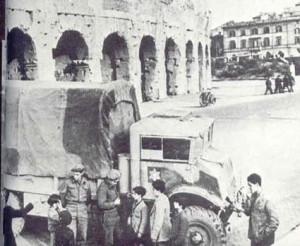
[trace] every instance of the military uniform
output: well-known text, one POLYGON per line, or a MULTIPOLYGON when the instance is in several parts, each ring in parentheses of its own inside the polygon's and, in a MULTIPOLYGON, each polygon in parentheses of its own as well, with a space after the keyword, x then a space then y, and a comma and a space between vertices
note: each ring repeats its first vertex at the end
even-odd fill
POLYGON ((80 182, 76 181, 72 176, 64 182, 61 188, 61 193, 63 205, 66 205, 67 210, 71 213, 72 217, 72 221, 69 227, 73 230, 75 239, 75 241, 77 236, 84 246, 87 239, 88 215, 87 206, 91 199, 91 189, 88 180, 84 177, 81 178, 80 182))

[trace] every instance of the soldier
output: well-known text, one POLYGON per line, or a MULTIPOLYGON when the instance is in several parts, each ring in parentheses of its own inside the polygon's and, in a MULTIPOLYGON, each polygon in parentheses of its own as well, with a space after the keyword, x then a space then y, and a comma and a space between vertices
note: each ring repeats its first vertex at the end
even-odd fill
POLYGON ((277 93, 282 93, 282 87, 281 82, 280 75, 277 75, 277 78, 275 80, 275 89, 274 93, 276 94, 277 93))
POLYGON ((120 204, 119 194, 117 190, 117 185, 119 181, 121 175, 119 171, 115 169, 111 169, 108 173, 103 183, 102 182, 97 191, 97 204, 100 211, 100 218, 99 218, 104 230, 104 245, 109 246, 114 244, 114 233, 116 232, 119 222, 120 218, 118 214, 117 208, 120 204))
POLYGON ((273 244, 275 236, 275 232, 279 224, 279 221, 274 208, 270 201, 263 195, 261 185, 261 177, 257 174, 251 174, 247 179, 249 188, 251 194, 248 196, 244 205, 244 211, 247 216, 250 216, 249 221, 249 225, 248 236, 251 241, 251 246, 269 246, 273 244))
POLYGON ((269 94, 267 93, 270 92, 270 94, 273 94, 272 86, 272 82, 271 81, 270 76, 268 76, 265 85, 266 83, 266 88, 265 95, 269 94))
POLYGON ((91 191, 90 184, 84 174, 85 169, 83 165, 80 164, 71 169, 72 173, 72 177, 68 178, 61 186, 60 192, 62 199, 62 203, 72 215, 72 221, 69 226, 74 233, 75 242, 78 238, 78 244, 83 245, 87 245, 87 238, 88 216, 88 210, 87 206, 91 200, 91 191))

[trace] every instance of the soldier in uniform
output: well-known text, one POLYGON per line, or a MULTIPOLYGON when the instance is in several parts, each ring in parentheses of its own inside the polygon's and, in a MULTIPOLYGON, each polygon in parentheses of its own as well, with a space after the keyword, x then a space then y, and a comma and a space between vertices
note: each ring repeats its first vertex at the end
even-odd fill
POLYGON ((100 213, 100 223, 102 224, 104 231, 104 245, 109 246, 115 244, 114 235, 116 228, 119 223, 120 217, 119 217, 117 208, 120 204, 119 194, 117 190, 117 185, 119 181, 121 175, 118 169, 111 169, 108 173, 104 181, 100 185, 97 191, 97 203, 100 213))
POLYGON ((80 164, 71 169, 73 175, 63 183, 61 187, 60 192, 62 199, 62 203, 72 215, 72 221, 69 226, 74 233, 75 242, 77 238, 78 240, 77 244, 82 245, 87 245, 87 238, 88 216, 88 210, 87 206, 91 200, 91 191, 90 184, 84 175, 85 167, 81 164, 80 164))
POLYGON ((282 93, 282 88, 280 76, 279 74, 275 80, 275 89, 274 93, 276 94, 277 93, 282 93))

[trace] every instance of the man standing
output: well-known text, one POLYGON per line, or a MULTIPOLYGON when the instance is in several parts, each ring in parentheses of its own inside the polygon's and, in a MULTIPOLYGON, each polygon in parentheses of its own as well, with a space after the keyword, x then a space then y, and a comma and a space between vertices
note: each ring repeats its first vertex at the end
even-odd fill
POLYGON ((276 94, 277 93, 282 93, 282 87, 281 82, 280 75, 277 75, 277 78, 275 80, 275 89, 274 93, 276 94))
POLYGON ((60 191, 63 206, 66 206, 67 210, 71 213, 72 217, 72 221, 69 227, 71 228, 74 233, 75 242, 77 238, 78 240, 77 244, 82 245, 86 245, 87 243, 88 212, 87 206, 91 200, 91 191, 90 184, 84 175, 85 167, 81 164, 80 164, 71 169, 72 173, 72 177, 68 178, 62 185, 60 191))
POLYGON ((265 95, 269 94, 267 93, 270 92, 270 94, 273 94, 272 86, 272 82, 271 81, 270 76, 268 76, 265 85, 266 83, 266 88, 265 95))
POLYGON ((185 200, 178 198, 173 201, 174 208, 175 210, 175 214, 172 220, 172 226, 170 244, 172 246, 181 246, 185 245, 185 241, 189 226, 189 223, 186 217, 183 213, 183 211, 185 207, 185 200))
POLYGON ((165 189, 165 185, 164 181, 160 180, 155 180, 152 184, 156 198, 150 214, 150 227, 151 239, 154 246, 162 246, 167 245, 170 238, 171 227, 170 216, 170 206, 168 197, 164 193, 165 189))
POLYGON ((261 183, 261 177, 257 174, 251 174, 247 179, 249 188, 250 190, 251 196, 248 196, 244 205, 244 211, 247 216, 250 216, 249 220, 249 224, 248 237, 251 241, 251 246, 269 246, 273 244, 275 236, 275 232, 279 224, 279 221, 274 208, 270 201, 266 199, 262 192, 261 183))
POLYGON ((104 241, 105 239, 104 245, 109 246, 114 245, 114 234, 116 230, 116 227, 119 223, 120 219, 118 213, 117 208, 120 204, 119 194, 117 191, 117 185, 119 181, 121 175, 118 169, 111 169, 108 173, 104 181, 100 185, 97 191, 97 204, 100 211, 100 218, 99 218, 104 230, 104 241))

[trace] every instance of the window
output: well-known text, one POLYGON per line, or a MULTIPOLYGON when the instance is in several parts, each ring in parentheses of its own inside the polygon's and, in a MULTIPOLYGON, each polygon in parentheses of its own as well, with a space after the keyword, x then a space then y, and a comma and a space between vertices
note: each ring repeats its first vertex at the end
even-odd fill
POLYGON ((277 27, 276 25, 276 32, 282 32, 282 26, 278 25, 277 27))
POLYGON ((189 160, 190 148, 190 139, 167 138, 153 137, 141 137, 141 159, 148 160, 174 160, 187 162, 189 160))
POLYGON ((257 35, 258 34, 258 30, 259 29, 255 28, 251 30, 251 34, 253 35, 257 35))
POLYGON ((270 28, 268 27, 264 27, 264 34, 270 33, 270 28))
POLYGON ((233 41, 230 41, 229 46, 230 49, 235 49, 236 47, 236 45, 235 41, 231 40, 233 41))
POLYGON ((295 34, 300 34, 300 28, 296 28, 295 30, 295 34))
POLYGON ((300 35, 299 37, 295 37, 295 44, 300 44, 300 35))
POLYGON ((233 30, 232 29, 229 33, 229 37, 235 37, 236 36, 236 32, 233 30))
POLYGON ((243 49, 244 48, 246 48, 246 40, 241 40, 241 45, 239 46, 243 49))
POLYGON ((282 42, 281 36, 277 37, 276 38, 276 45, 279 46, 283 43, 282 42))
POLYGON ((263 46, 266 47, 270 46, 270 39, 268 38, 264 38, 263 42, 263 46))
POLYGON ((242 29, 241 32, 240 36, 245 36, 246 34, 245 29, 242 29))
POLYGON ((258 39, 250 39, 249 42, 249 47, 252 48, 257 48, 259 46, 259 42, 258 39))

